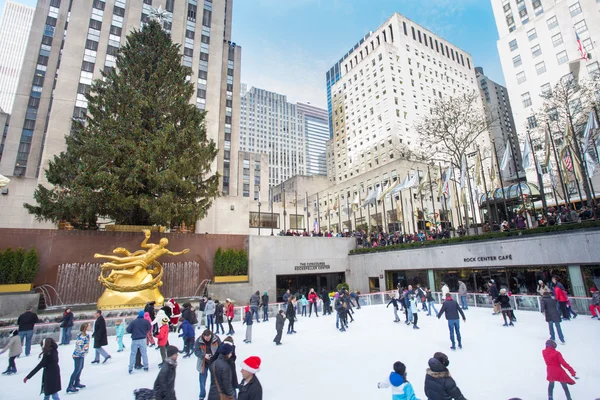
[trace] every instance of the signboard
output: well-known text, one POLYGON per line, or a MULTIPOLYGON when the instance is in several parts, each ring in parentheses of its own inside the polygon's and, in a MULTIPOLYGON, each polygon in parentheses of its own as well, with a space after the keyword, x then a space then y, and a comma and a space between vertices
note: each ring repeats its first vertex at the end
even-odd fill
POLYGON ((324 263, 326 262, 309 262, 305 263, 299 263, 301 264, 294 267, 295 271, 302 271, 323 270, 327 270, 331 268, 331 266, 327 264, 324 263))
POLYGON ((505 261, 512 260, 512 254, 505 254, 503 255, 492 255, 488 256, 470 257, 465 257, 464 259, 464 263, 485 262, 505 261))

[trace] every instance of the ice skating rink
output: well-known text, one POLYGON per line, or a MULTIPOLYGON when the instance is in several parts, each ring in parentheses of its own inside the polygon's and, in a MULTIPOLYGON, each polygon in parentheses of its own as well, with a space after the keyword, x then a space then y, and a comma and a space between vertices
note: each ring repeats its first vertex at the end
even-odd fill
MULTIPOLYGON (((377 382, 387 377, 395 361, 406 363, 409 381, 413 383, 418 399, 426 399, 423 388, 428 359, 437 351, 443 351, 450 357, 450 372, 467 399, 505 400, 516 397, 525 400, 547 400, 545 366, 541 353, 549 336, 543 315, 535 312, 516 311, 518 321, 515 327, 503 327, 502 316, 492 316, 490 310, 474 308, 466 311, 467 323, 461 325, 463 350, 451 351, 446 321, 419 312, 419 331, 393 321, 393 310, 384 306, 369 306, 356 311, 355 320, 345 334, 335 330, 335 315, 315 318, 300 317, 294 328, 299 332, 294 335, 283 334, 283 346, 276 346, 272 341, 275 335, 275 320, 253 325, 253 342, 248 345, 242 342, 246 328, 239 323, 234 325, 238 366, 246 358, 253 355, 261 357, 262 365, 258 376, 262 384, 265 400, 304 399, 391 399, 390 390, 377 390, 377 382)), ((113 357, 106 364, 92 365, 93 348, 86 358, 81 380, 88 387, 75 394, 66 394, 66 388, 73 368, 72 353, 74 344, 59 347, 62 384, 61 398, 132 400, 134 388, 151 387, 158 372, 159 352, 149 348, 150 372, 136 371, 128 376, 129 345, 130 340, 127 334, 125 352, 117 353, 117 344, 113 336, 105 348, 113 357)), ((600 322, 582 314, 576 319, 562 324, 567 343, 557 347, 581 378, 570 388, 573 400, 600 399, 600 371, 598 360, 600 322)), ((33 347, 31 357, 16 359, 18 374, 11 376, 0 376, 0 400, 28 400, 40 398, 41 371, 25 385, 22 380, 36 364, 40 349, 38 345, 33 347)), ((198 375, 196 371, 196 356, 186 359, 179 358, 176 382, 177 399, 196 400, 199 394, 198 375)), ((565 399, 562 388, 557 384, 554 400, 565 399)), ((181 347, 181 339, 171 333, 170 343, 181 347)), ((8 357, 5 353, 0 358, 0 365, 4 372, 8 357)))

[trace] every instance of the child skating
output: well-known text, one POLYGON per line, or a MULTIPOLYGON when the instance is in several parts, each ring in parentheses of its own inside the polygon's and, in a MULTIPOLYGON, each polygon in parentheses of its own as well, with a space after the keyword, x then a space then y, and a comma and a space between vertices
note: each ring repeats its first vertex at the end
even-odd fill
POLYGON ((244 341, 245 343, 250 344, 252 340, 252 329, 253 321, 252 314, 250 310, 250 306, 249 303, 248 303, 244 310, 245 310, 245 313, 244 322, 242 322, 246 324, 246 335, 244 341))
POLYGON ((381 389, 392 388, 392 400, 418 400, 415 395, 412 385, 406 379, 407 374, 405 365, 402 362, 398 361, 393 364, 393 370, 386 379, 378 383, 378 388, 381 389))
POLYGON ((116 323, 116 339, 118 344, 118 348, 117 352, 121 352, 123 351, 125 347, 123 341, 123 340, 125 333, 125 327, 121 320, 117 320, 116 323))
POLYGON ((307 314, 307 307, 308 301, 304 295, 302 295, 302 297, 299 301, 299 302, 301 305, 301 316, 306 316, 307 314))
POLYGON ((5 375, 11 375, 17 372, 15 361, 19 356, 22 352, 22 345, 20 337, 18 335, 18 330, 15 329, 11 332, 9 341, 5 347, 0 351, 0 355, 9 350, 8 359, 8 367, 6 371, 1 374, 5 375))
POLYGON ((386 308, 388 308, 392 303, 393 307, 395 318, 394 322, 399 322, 400 320, 399 316, 398 315, 398 308, 399 310, 398 304, 397 293, 396 291, 393 295, 392 293, 392 297, 390 301, 387 305, 386 308))
POLYGON ((184 347, 183 351, 185 354, 182 358, 188 358, 191 356, 193 347, 195 340, 195 332, 193 327, 188 320, 184 320, 181 326, 182 333, 178 336, 183 338, 184 343, 184 347))
POLYGON ((549 383, 548 388, 548 400, 553 400, 553 391, 555 382, 559 382, 564 390, 567 400, 572 400, 569 390, 567 385, 574 385, 575 381, 567 374, 563 368, 569 371, 573 378, 578 379, 575 371, 564 359, 561 353, 556 350, 557 344, 552 340, 547 340, 545 349, 542 351, 543 357, 547 367, 547 379, 549 383))
POLYGON ((416 298, 415 295, 411 295, 409 303, 410 308, 409 313, 412 313, 413 319, 412 317, 413 323, 413 329, 420 329, 417 324, 418 324, 418 303, 416 298))

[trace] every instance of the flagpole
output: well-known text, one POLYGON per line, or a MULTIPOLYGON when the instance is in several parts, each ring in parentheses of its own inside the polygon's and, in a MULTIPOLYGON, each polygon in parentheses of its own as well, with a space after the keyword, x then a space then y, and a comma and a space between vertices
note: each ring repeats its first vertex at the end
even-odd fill
MULTIPOLYGON (((464 229, 465 222, 462 217, 461 207, 460 203, 460 199, 458 195, 458 191, 456 182, 454 183, 455 189, 456 205, 459 221, 458 219, 459 225, 459 226, 463 226, 464 229)), ((454 170, 453 173, 454 175, 454 170)))
POLYGON ((387 221, 386 217, 385 200, 387 194, 383 197, 382 202, 383 213, 382 222, 383 225, 382 228, 383 233, 387 233, 387 221))
MULTIPOLYGON (((558 171, 562 189, 564 194, 565 206, 567 206, 570 202, 570 198, 569 194, 568 189, 565 184, 563 179, 562 170, 560 167, 560 163, 556 149, 552 132, 549 122, 547 122, 547 127, 549 131, 550 140, 555 158, 556 166, 558 171)), ((556 205, 558 208, 558 200, 556 205)))
POLYGON ((318 230, 316 233, 317 235, 319 234, 321 230, 320 219, 320 205, 319 198, 319 194, 317 191, 317 219, 316 217, 318 230))
POLYGON ((329 192, 327 194, 327 203, 328 205, 326 218, 327 220, 327 231, 330 232, 331 230, 330 218, 331 210, 331 200, 329 192))
POLYGON ((378 212, 377 205, 378 201, 377 200, 377 192, 376 187, 377 189, 376 185, 374 188, 375 192, 375 212, 376 210, 375 219, 376 229, 376 233, 379 234, 378 216, 378 212))
MULTIPOLYGON (((570 125, 571 129, 571 134, 573 138, 573 143, 576 149, 579 160, 578 167, 583 179, 583 188, 586 194, 586 203, 591 202, 594 209, 596 208, 595 198, 592 198, 590 186, 588 181, 589 177, 588 176, 587 169, 583 167, 583 162, 584 158, 579 141, 575 136, 575 131, 569 109, 568 110, 568 121, 570 125)), ((584 201, 581 201, 582 206, 584 201)))
POLYGON ((281 184, 282 190, 283 208, 284 208, 283 215, 283 224, 284 228, 283 230, 285 235, 286 231, 286 205, 285 192, 285 188, 283 182, 281 184))
POLYGON ((538 168, 538 163, 536 155, 535 149, 531 140, 530 130, 526 130, 527 136, 534 160, 535 167, 536 171, 536 174, 540 188, 542 205, 543 209, 543 215, 547 214, 546 213, 547 207, 547 203, 545 195, 545 191, 544 187, 543 180, 541 173, 538 168))
POLYGON ((308 232, 309 226, 308 228, 309 220, 309 214, 310 216, 309 207, 309 202, 308 193, 306 190, 305 195, 305 199, 306 215, 306 219, 305 230, 308 234, 308 232))
POLYGON ((418 229, 418 226, 416 226, 415 221, 414 209, 413 198, 412 189, 413 188, 409 187, 409 191, 411 207, 412 220, 413 224, 413 229, 414 233, 417 233, 418 229))
MULTIPOLYGON (((361 198, 361 193, 359 189, 358 195, 359 203, 358 205, 360 213, 360 217, 361 223, 365 224, 364 223, 364 220, 362 211, 361 198)), ((355 224, 356 226, 356 223, 355 224)))
POLYGON ((503 198, 503 201, 505 209, 505 215, 507 219, 511 219, 511 214, 507 205, 505 193, 503 180, 502 177, 502 170, 500 169, 500 165, 498 160, 496 148, 494 139, 492 142, 494 154, 494 158, 496 162, 499 178, 501 186, 501 190, 503 198))
POLYGON ((298 231, 298 212, 297 195, 297 190, 295 190, 295 201, 294 199, 295 205, 295 227, 297 233, 298 231))
POLYGON ((261 233, 261 207, 260 196, 260 192, 259 190, 258 208, 258 233, 259 237, 261 233))
MULTIPOLYGON (((519 173, 519 169, 517 164, 517 160, 516 153, 514 149, 514 140, 510 140, 510 146, 512 153, 512 158, 517 180, 517 184, 520 195, 524 214, 525 212, 524 218, 528 229, 530 228, 529 219, 527 218, 528 212, 526 206, 520 180, 519 173)), ((514 139, 513 135, 509 133, 510 139, 514 139)), ((516 142, 518 146, 518 139, 516 142)))
MULTIPOLYGON (((353 231, 358 231, 356 221, 356 213, 352 206, 352 213, 354 220, 354 227, 353 231)), ((358 193, 354 193, 353 202, 354 202, 354 198, 356 197, 358 193)), ((354 205, 354 203, 352 204, 354 205)))
POLYGON ((479 156, 480 162, 481 172, 483 180, 484 188, 486 199, 486 204, 488 212, 488 219, 489 219, 488 223, 490 224, 490 228, 492 228, 492 216, 490 204, 489 196, 485 174, 485 171, 483 167, 483 160, 479 146, 477 146, 477 151, 479 156))
POLYGON ((392 215, 394 216, 393 229, 394 234, 396 231, 397 218, 397 214, 395 213, 394 204, 395 199, 395 195, 391 194, 390 197, 391 204, 392 210, 392 215))
POLYGON ((426 224, 424 208, 423 197, 421 182, 421 172, 418 168, 417 171, 417 175, 419 178, 419 192, 421 208, 422 218, 423 226, 425 232, 426 229, 426 224))
POLYGON ((337 203, 336 203, 338 206, 336 211, 338 214, 338 233, 341 233, 342 231, 341 218, 341 209, 340 195, 338 190, 338 195, 337 203))
POLYGON ((402 190, 400 190, 399 193, 399 198, 401 205, 402 224, 403 234, 406 234, 405 220, 404 215, 404 206, 402 194, 402 190))
POLYGON ((435 203, 432 185, 430 170, 430 167, 428 163, 427 168, 427 170, 429 181, 430 192, 431 194, 432 208, 434 220, 434 224, 436 232, 437 234, 437 221, 435 203))
MULTIPOLYGON (((592 107, 595 114, 596 119, 600 124, 600 120, 598 110, 595 104, 593 107, 592 107)), ((594 148, 599 164, 600 162, 600 153, 594 143, 594 148)), ((594 194, 594 199, 595 197, 595 192, 594 194)))
MULTIPOLYGON (((576 171, 577 165, 574 163, 578 162, 575 158, 573 149, 570 145, 566 145, 569 151, 569 156, 571 159, 573 170, 574 178, 580 200, 580 206, 583 206, 583 197, 578 177, 576 171)), ((573 206, 575 210, 577 210, 576 203, 574 203, 573 206)), ((566 170, 566 174, 568 174, 568 169, 565 165, 566 170)), ((587 197, 586 195, 586 199, 587 201, 587 197)), ((582 178, 581 175, 580 178, 582 178)))
POLYGON ((350 213, 349 202, 349 193, 346 193, 346 200, 347 206, 346 211, 348 219, 349 224, 350 222, 350 227, 349 232, 351 232, 353 231, 352 227, 352 223, 350 217, 350 213))
POLYGON ((271 185, 269 185, 270 194, 271 216, 271 236, 274 236, 274 231, 273 233, 274 225, 274 212, 273 207, 274 209, 273 194, 273 189, 271 185))
MULTIPOLYGON (((476 222, 476 217, 475 219, 476 213, 475 204, 474 204, 472 188, 470 177, 470 173, 469 168, 467 163, 466 171, 467 175, 467 183, 470 197, 471 209, 473 216, 474 222, 476 222)), ((475 232, 478 236, 479 233, 477 224, 475 223, 475 232)))
MULTIPOLYGON (((440 185, 442 185, 442 199, 443 197, 442 207, 445 213, 446 213, 446 217, 448 218, 448 210, 446 202, 447 202, 444 190, 445 182, 445 181, 446 180, 442 181, 443 175, 442 167, 440 162, 439 166, 440 176, 440 185)), ((440 226, 443 231, 443 221, 441 215, 440 216, 440 226)))

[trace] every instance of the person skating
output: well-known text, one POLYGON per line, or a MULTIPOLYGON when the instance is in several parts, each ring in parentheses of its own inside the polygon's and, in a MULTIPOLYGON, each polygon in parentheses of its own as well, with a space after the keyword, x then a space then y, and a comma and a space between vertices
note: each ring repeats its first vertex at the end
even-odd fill
POLYGON ((318 317, 317 306, 317 304, 319 297, 318 295, 312 287, 308 295, 309 307, 309 316, 310 318, 312 313, 313 307, 316 317, 318 317))
POLYGON ((413 294, 410 299, 409 303, 410 309, 410 313, 412 313, 413 319, 413 329, 420 329, 418 326, 418 302, 416 296, 413 294))
POLYGON ((172 313, 170 316, 170 331, 175 332, 177 328, 181 314, 181 310, 180 305, 172 298, 168 300, 167 305, 169 305, 171 309, 172 313))
MULTIPOLYGON (((234 399, 235 394, 235 390, 232 385, 231 368, 230 369, 229 359, 232 355, 233 347, 229 344, 224 342, 218 349, 218 355, 214 361, 210 364, 211 378, 211 382, 209 394, 207 400, 234 399)), ((252 312, 250 312, 250 317, 252 320, 252 312)))
POLYGON ((353 299, 356 304, 356 308, 359 309, 361 309, 360 302, 360 296, 359 298, 360 293, 359 291, 355 292, 353 290, 350 294, 351 299, 353 299))
POLYGON ((399 309, 398 305, 397 292, 394 291, 391 296, 392 296, 386 307, 387 308, 389 308, 390 305, 393 305, 394 314, 395 318, 394 322, 399 322, 400 320, 399 316, 398 315, 398 309, 399 309))
MULTIPOLYGON (((146 337, 148 332, 152 331, 152 326, 144 317, 144 311, 140 311, 137 318, 128 325, 126 329, 127 333, 131 334, 130 359, 128 371, 131 374, 133 370, 138 350, 139 350, 142 358, 144 371, 148 371, 149 367, 147 353, 146 337)), ((167 318, 167 324, 169 322, 167 318)))
POLYGON ((428 400, 466 400, 460 390, 457 386, 448 369, 449 363, 449 359, 444 353, 436 352, 433 357, 428 362, 429 367, 426 373, 424 388, 428 400))
POLYGON ((18 335, 18 330, 14 329, 16 330, 11 331, 9 340, 5 347, 0 351, 0 355, 7 351, 8 351, 8 366, 6 371, 1 374, 6 375, 11 375, 17 372, 15 360, 22 352, 22 346, 21 341, 18 335))
POLYGON ((547 381, 549 382, 548 389, 548 399, 553 400, 553 391, 555 382, 559 382, 563 388, 567 399, 568 400, 572 399, 567 385, 574 385, 575 381, 568 376, 564 369, 568 370, 574 379, 578 379, 575 371, 564 359, 561 353, 556 350, 557 344, 552 340, 547 340, 545 348, 542 352, 543 357, 547 367, 547 381))
POLYGON ((194 326, 198 324, 198 319, 195 310, 189 302, 183 303, 183 307, 181 319, 183 320, 187 320, 193 328, 194 326))
POLYGON ((294 329, 295 313, 296 315, 294 304, 295 297, 294 296, 290 296, 287 304, 286 311, 286 317, 288 320, 288 329, 287 334, 290 334, 297 333, 294 329))
POLYGON ((194 353, 197 358, 197 363, 196 368, 199 374, 200 394, 198 399, 203 400, 206 398, 206 382, 208 375, 209 367, 212 361, 213 356, 216 355, 218 349, 221 344, 221 340, 218 336, 213 334, 210 330, 206 329, 196 341, 194 345, 194 353))
MULTIPOLYGON (((149 347, 154 347, 156 343, 155 342, 154 335, 151 329, 147 334, 146 337, 146 345, 149 347)), ((144 311, 144 319, 145 319, 152 325, 153 320, 151 317, 150 313, 144 311)))
POLYGON ((216 334, 220 333, 225 334, 225 331, 223 326, 224 318, 224 308, 223 304, 218 301, 220 300, 215 300, 215 312, 214 316, 216 328, 216 334))
POLYGON ((345 307, 345 315, 346 321, 348 317, 350 318, 350 322, 354 322, 353 314, 354 314, 353 308, 352 305, 352 301, 348 291, 344 288, 343 287, 342 291, 344 295, 343 298, 344 303, 345 307))
POLYGON ((260 371, 261 359, 256 356, 250 356, 242 362, 241 371, 243 378, 239 388, 238 400, 262 400, 263 396, 261 383, 256 376, 256 373, 260 371))
POLYGON ((239 384, 236 369, 236 361, 237 357, 236 352, 236 347, 234 343, 233 337, 228 336, 223 340, 223 344, 228 344, 232 346, 232 350, 231 355, 228 359, 228 361, 231 371, 231 378, 232 386, 235 390, 239 388, 239 384))
POLYGON ((451 350, 456 350, 455 341, 455 331, 459 349, 462 349, 462 344, 460 332, 460 325, 459 312, 462 317, 463 321, 466 322, 466 318, 462 310, 458 305, 458 304, 452 297, 449 293, 448 293, 444 302, 437 316, 439 320, 444 313, 447 320, 450 335, 451 345, 452 343, 451 350))
POLYGON ((41 360, 38 364, 23 380, 24 384, 35 375, 41 369, 43 369, 42 378, 41 391, 45 395, 44 400, 48 400, 52 397, 52 400, 59 400, 58 392, 62 389, 59 363, 58 346, 52 338, 48 337, 43 339, 42 344, 42 353, 40 354, 41 360))
POLYGON ((538 283, 537 290, 536 290, 539 295, 542 296, 543 296, 546 291, 551 292, 551 289, 541 280, 539 280, 538 283))
POLYGON ((173 346, 168 346, 166 353, 167 357, 163 362, 158 375, 154 383, 153 390, 155 400, 176 400, 175 385, 177 361, 179 351, 177 347, 173 346))
POLYGON ((181 326, 182 333, 178 337, 182 337, 184 344, 184 348, 181 352, 186 354, 182 358, 188 358, 191 356, 193 347, 195 340, 195 331, 193 327, 187 319, 184 320, 181 326))
POLYGON ((570 315, 567 309, 567 303, 568 299, 566 295, 566 291, 564 287, 561 282, 559 282, 557 276, 553 276, 552 281, 554 285, 554 295, 555 299, 559 304, 560 310, 562 314, 563 319, 570 320, 570 315))
POLYGON ((25 355, 26 357, 30 355, 30 353, 35 324, 42 322, 38 317, 37 314, 32 311, 32 307, 27 307, 25 312, 18 317, 17 322, 19 335, 22 344, 25 343, 25 355))
POLYGON ((281 345, 282 333, 285 324, 285 320, 284 311, 280 309, 276 316, 276 331, 277 333, 273 341, 277 344, 275 345, 281 345))
POLYGON ((268 320, 268 316, 269 298, 268 294, 265 290, 261 299, 261 303, 260 306, 262 307, 263 315, 263 322, 267 322, 268 320))
POLYGON ((169 322, 170 322, 168 318, 164 318, 161 322, 162 324, 159 329, 159 331, 156 337, 157 339, 157 344, 160 352, 161 358, 161 363, 157 366, 160 368, 167 357, 167 347, 169 346, 168 339, 170 329, 169 328, 169 322))
POLYGON ((489 295, 493 306, 493 311, 492 315, 496 315, 501 312, 500 311, 500 307, 498 303, 497 305, 494 301, 498 296, 499 293, 494 281, 492 281, 492 280, 488 282, 489 291, 489 295))
POLYGON ((256 322, 259 323, 259 317, 258 313, 260 302, 260 293, 261 292, 257 291, 253 294, 252 294, 249 302, 251 314, 252 314, 252 317, 256 316, 256 322))
POLYGON ((438 312, 435 306, 435 301, 433 297, 433 293, 431 292, 430 288, 426 288, 426 299, 428 306, 428 316, 432 316, 431 315, 432 308, 435 314, 433 315, 437 315, 438 312))
POLYGON ((590 303, 589 309, 592 315, 591 317, 592 319, 596 319, 600 318, 600 291, 599 291, 594 287, 590 288, 590 292, 592 296, 591 305, 590 303))
POLYGON ((67 308, 63 314, 60 323, 61 332, 61 336, 60 345, 66 345, 70 344, 71 338, 71 331, 73 326, 74 316, 70 308, 67 308))
POLYGON ((86 387, 85 385, 81 384, 80 379, 82 371, 84 367, 84 360, 86 355, 88 354, 89 348, 90 337, 87 332, 89 325, 88 323, 83 323, 80 327, 80 332, 77 337, 74 351, 72 355, 74 363, 74 370, 70 378, 68 387, 66 391, 68 393, 73 393, 77 392, 81 389, 86 387))
POLYGON ((231 300, 232 299, 227 298, 226 301, 225 314, 227 318, 228 326, 229 330, 227 334, 227 335, 231 335, 235 334, 232 323, 234 316, 234 306, 231 300))
POLYGON ((545 315, 545 319, 548 324, 550 335, 550 339, 554 341, 555 339, 555 327, 558 334, 559 339, 563 345, 565 341, 561 327, 561 317, 557 307, 557 301, 551 297, 550 289, 548 289, 541 298, 540 305, 541 312, 545 315))
POLYGON ((92 336, 94 340, 95 357, 91 364, 99 364, 101 354, 104 358, 103 363, 105 363, 112 357, 102 347, 108 345, 107 332, 105 320, 103 316, 101 310, 97 310, 95 315, 96 319, 94 323, 94 328, 92 336))
POLYGON ((336 326, 341 332, 345 332, 348 326, 346 316, 347 312, 346 307, 346 303, 344 298, 344 294, 342 291, 335 300, 334 307, 337 313, 336 322, 336 326))
POLYGON ((410 325, 413 321, 413 316, 410 305, 411 296, 413 295, 412 287, 410 284, 407 289, 404 293, 404 305, 405 309, 406 321, 405 320, 406 325, 410 325))
POLYGON ((250 305, 249 303, 244 309, 245 313, 243 324, 246 324, 246 333, 245 337, 244 342, 248 344, 251 343, 252 339, 253 314, 253 313, 250 305))
POLYGON ((289 299, 291 296, 290 288, 289 290, 288 288, 282 297, 283 303, 284 303, 284 307, 288 307, 287 306, 289 302, 289 299))
POLYGON ((208 297, 207 301, 205 306, 204 313, 206 317, 206 328, 212 332, 213 330, 214 332, 214 322, 215 304, 211 297, 208 297))
POLYGON ((569 315, 573 317, 574 320, 578 315, 572 308, 570 300, 568 296, 569 295, 565 295, 567 296, 567 301, 566 305, 569 315))
POLYGON ((407 374, 405 365, 402 362, 398 361, 393 364, 393 370, 386 379, 378 383, 378 388, 383 389, 392 388, 392 400, 418 400, 414 392, 412 385, 406 379, 407 374))
POLYGON ((302 296, 299 300, 299 302, 301 306, 301 316, 305 317, 307 314, 307 307, 308 301, 304 295, 302 295, 302 296))
POLYGON ((459 286, 458 289, 458 293, 460 300, 460 305, 463 310, 468 310, 467 293, 467 289, 466 284, 462 281, 458 281, 459 286))
POLYGON ((325 314, 331 315, 331 300, 329 296, 329 293, 324 287, 321 291, 320 296, 322 300, 323 304, 323 315, 327 315, 325 314))
POLYGON ((441 287, 442 296, 444 299, 448 295, 450 291, 448 285, 444 282, 442 282, 441 287))
POLYGON ((504 327, 510 326, 514 326, 513 321, 514 317, 511 304, 510 302, 510 298, 508 297, 506 289, 500 289, 500 293, 494 300, 494 302, 500 305, 501 310, 504 322, 504 327), (508 321, 506 320, 508 316, 508 321))
POLYGON ((420 284, 417 284, 417 289, 415 290, 415 294, 417 297, 417 302, 421 301, 422 305, 422 311, 427 311, 426 298, 426 293, 424 289, 422 288, 420 284))
POLYGON ((115 323, 115 330, 116 340, 118 344, 118 348, 117 352, 121 352, 123 351, 125 347, 123 341, 123 340, 125 333, 125 327, 122 320, 117 320, 115 323))
POLYGON ((202 327, 203 319, 205 324, 206 323, 205 312, 205 307, 208 300, 207 296, 205 296, 200 299, 198 308, 200 317, 199 320, 198 328, 200 329, 202 327))
MULTIPOLYGON (((153 320, 154 321, 156 317, 156 313, 155 306, 156 302, 154 301, 151 301, 147 302, 144 308, 144 312, 148 312, 149 315, 151 319, 151 323, 154 324, 153 320)), ((153 334, 154 334, 158 332, 158 326, 153 326, 153 334)))

